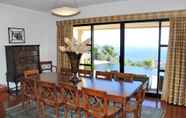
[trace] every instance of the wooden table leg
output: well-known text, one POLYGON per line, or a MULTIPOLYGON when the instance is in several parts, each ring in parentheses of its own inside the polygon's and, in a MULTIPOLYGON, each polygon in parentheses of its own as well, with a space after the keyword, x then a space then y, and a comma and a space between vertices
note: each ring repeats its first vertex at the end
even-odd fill
POLYGON ((0 104, 0 118, 5 118, 5 111, 4 106, 1 102, 0 104))

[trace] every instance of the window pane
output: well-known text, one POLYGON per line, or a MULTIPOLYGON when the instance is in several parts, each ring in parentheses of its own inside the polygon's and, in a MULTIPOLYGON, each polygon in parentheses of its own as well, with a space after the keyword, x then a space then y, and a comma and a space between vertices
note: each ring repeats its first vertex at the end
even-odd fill
POLYGON ((85 65, 80 65, 79 67, 80 69, 91 70, 91 66, 85 65))
POLYGON ((157 87, 157 77, 158 49, 159 29, 159 23, 157 22, 146 22, 144 23, 129 23, 125 24, 125 65, 124 69, 126 73, 144 74, 148 76, 150 78, 149 83, 149 90, 154 91, 156 91, 157 87))
POLYGON ((161 55, 160 64, 160 68, 161 70, 165 70, 166 61, 167 59, 167 55, 168 47, 161 47, 160 49, 161 53, 160 51, 161 55))
POLYGON ((160 93, 162 91, 163 85, 164 75, 165 73, 164 72, 160 72, 159 79, 159 85, 158 85, 160 93))
MULTIPOLYGON (((73 34, 74 38, 75 38, 80 41, 84 41, 91 38, 91 27, 89 26, 80 26, 78 27, 74 27, 73 30, 73 34)), ((80 61, 80 64, 91 64, 91 51, 87 51, 89 52, 83 53, 83 54, 80 61)))
POLYGON ((168 45, 169 37, 169 22, 162 22, 162 27, 161 31, 162 29, 161 34, 161 45, 168 45))
POLYGON ((94 28, 94 55, 95 61, 94 59, 95 68, 96 70, 105 71, 110 71, 115 70, 119 71, 119 62, 120 44, 120 24, 110 24, 108 25, 95 25, 94 28))

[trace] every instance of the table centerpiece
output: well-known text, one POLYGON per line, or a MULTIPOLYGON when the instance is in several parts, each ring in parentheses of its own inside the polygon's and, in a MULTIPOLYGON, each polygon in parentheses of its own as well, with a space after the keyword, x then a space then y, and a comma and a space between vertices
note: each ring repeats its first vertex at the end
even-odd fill
POLYGON ((82 54, 90 50, 90 46, 87 45, 90 44, 90 39, 88 39, 84 41, 78 40, 74 38, 73 38, 70 40, 69 38, 65 38, 64 41, 65 45, 64 43, 64 46, 60 46, 59 48, 61 52, 64 52, 68 56, 71 66, 72 77, 70 78, 70 82, 71 81, 75 84, 79 82, 80 80, 79 76, 78 75, 79 71, 79 67, 80 61, 82 54))

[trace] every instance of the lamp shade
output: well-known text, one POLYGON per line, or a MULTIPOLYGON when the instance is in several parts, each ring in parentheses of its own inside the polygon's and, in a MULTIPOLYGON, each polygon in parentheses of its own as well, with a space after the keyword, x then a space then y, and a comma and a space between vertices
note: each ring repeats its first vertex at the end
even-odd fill
POLYGON ((80 10, 76 8, 70 7, 62 7, 58 8, 52 9, 52 14, 59 16, 72 16, 80 13, 80 10))

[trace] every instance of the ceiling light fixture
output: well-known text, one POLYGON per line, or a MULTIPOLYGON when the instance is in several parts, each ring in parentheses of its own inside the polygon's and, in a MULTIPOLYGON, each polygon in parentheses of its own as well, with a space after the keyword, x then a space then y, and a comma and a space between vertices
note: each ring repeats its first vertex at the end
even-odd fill
POLYGON ((76 7, 63 6, 58 8, 55 8, 51 10, 52 14, 59 16, 64 16, 64 17, 77 15, 78 13, 79 15, 80 11, 78 8, 78 5, 76 0, 74 0, 74 2, 76 6, 76 7))

